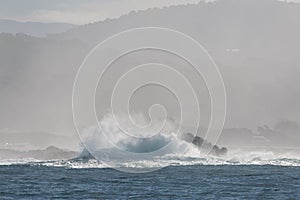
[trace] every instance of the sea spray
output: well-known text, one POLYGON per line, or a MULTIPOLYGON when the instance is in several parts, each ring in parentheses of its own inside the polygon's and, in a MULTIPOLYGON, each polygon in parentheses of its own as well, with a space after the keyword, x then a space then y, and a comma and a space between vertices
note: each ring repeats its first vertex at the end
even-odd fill
MULTIPOLYGON (((117 149, 128 152, 141 154, 153 152, 163 148, 168 145, 172 142, 176 141, 169 149, 169 153, 173 153, 184 145, 188 144, 180 139, 182 134, 181 130, 176 130, 176 125, 172 121, 168 120, 160 130, 160 131, 153 135, 153 129, 160 129, 154 125, 157 124, 162 124, 155 121, 153 122, 154 126, 145 128, 143 132, 130 134, 125 133, 118 125, 110 113, 102 118, 98 125, 85 129, 82 143, 84 147, 84 151, 88 151, 93 154, 94 153, 102 150, 113 149, 117 149)), ((145 120, 141 115, 140 115, 135 115, 135 119, 145 120)), ((128 130, 132 129, 128 126, 128 130)))

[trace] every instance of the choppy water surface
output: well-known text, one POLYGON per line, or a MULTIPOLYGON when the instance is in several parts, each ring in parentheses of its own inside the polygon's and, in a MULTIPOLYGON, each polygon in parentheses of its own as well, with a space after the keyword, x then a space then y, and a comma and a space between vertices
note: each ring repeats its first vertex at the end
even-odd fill
POLYGON ((103 199, 169 199, 199 199, 199 198, 212 199, 300 199, 300 167, 290 166, 258 165, 184 165, 170 166, 154 172, 142 174, 135 174, 122 172, 111 169, 92 166, 79 169, 75 167, 59 166, 51 166, 49 162, 46 164, 4 164, 0 166, 0 199, 12 199, 27 198, 38 199, 57 198, 80 199, 86 198, 103 199))

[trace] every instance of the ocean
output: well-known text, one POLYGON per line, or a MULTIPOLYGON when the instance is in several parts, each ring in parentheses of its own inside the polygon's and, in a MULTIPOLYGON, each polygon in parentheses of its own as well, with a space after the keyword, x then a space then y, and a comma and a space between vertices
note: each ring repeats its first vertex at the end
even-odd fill
POLYGON ((281 199, 300 199, 300 160, 288 159, 279 159, 272 161, 268 164, 257 159, 247 163, 242 164, 232 161, 232 163, 218 163, 212 164, 213 160, 201 159, 196 160, 191 159, 189 165, 185 159, 166 167, 147 173, 129 173, 105 167, 100 162, 95 160, 81 161, 77 160, 65 161, 46 161, 40 162, 31 160, 15 161, 2 161, 0 165, 0 199, 281 199))

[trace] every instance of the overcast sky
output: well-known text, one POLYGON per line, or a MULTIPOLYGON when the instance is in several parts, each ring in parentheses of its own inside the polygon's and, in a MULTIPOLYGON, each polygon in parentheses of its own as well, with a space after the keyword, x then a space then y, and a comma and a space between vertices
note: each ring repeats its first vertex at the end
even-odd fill
POLYGON ((141 10, 154 7, 158 7, 199 2, 201 0, 0 0, 0 19, 10 19, 20 21, 56 22, 65 22, 77 24, 83 24, 103 20, 107 18, 115 18, 134 10, 141 10))
MULTIPOLYGON (((64 22, 76 24, 84 24, 103 20, 107 18, 115 18, 128 13, 133 10, 143 10, 149 8, 192 3, 194 4, 200 1, 214 1, 212 0, 0 0, 0 19, 10 19, 20 21, 54 22, 64 22)), ((281 0, 284 1, 294 1, 299 2, 300 0, 281 0)))

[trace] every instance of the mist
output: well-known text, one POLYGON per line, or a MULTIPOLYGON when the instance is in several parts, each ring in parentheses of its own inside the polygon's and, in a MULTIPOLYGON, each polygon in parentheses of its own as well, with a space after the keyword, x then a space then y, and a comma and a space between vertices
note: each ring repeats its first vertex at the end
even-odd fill
MULTIPOLYGON (((25 138, 36 138, 36 132, 42 135, 46 133, 58 136, 58 140, 42 143, 47 137, 42 137, 36 140, 44 145, 38 145, 30 139, 24 143, 30 144, 34 143, 32 148, 42 148, 52 145, 73 149, 79 148, 80 141, 75 130, 72 115, 72 90, 76 74, 87 53, 97 44, 113 34, 132 28, 147 26, 164 27, 174 29, 187 34, 194 38, 206 48, 215 61, 219 68, 224 81, 227 95, 227 112, 225 128, 218 143, 230 146, 249 146, 249 137, 254 145, 269 146, 296 147, 300 145, 300 87, 299 49, 300 43, 300 4, 266 0, 221 0, 213 2, 201 2, 195 5, 182 5, 159 9, 155 8, 131 13, 116 19, 110 19, 69 29, 65 32, 53 34, 40 38, 24 34, 0 33, 0 145, 11 144, 23 144, 21 137, 8 138, 3 135, 24 134, 25 138)), ((153 102, 163 101, 169 112, 169 117, 176 121, 179 111, 171 94, 164 96, 163 92, 149 88, 142 94, 137 93, 134 110, 138 112, 145 112, 153 102), (161 94, 154 99, 148 100, 157 91, 161 94)), ((191 81, 195 81, 196 88, 203 101, 201 105, 207 117, 203 125, 204 130, 210 116, 209 103, 207 99, 209 95, 203 82, 193 79, 193 71, 189 70, 186 63, 182 63, 168 55, 164 60, 169 63, 175 63, 191 81)), ((161 60, 162 56, 150 51, 143 55, 139 54, 133 55, 119 63, 109 72, 112 78, 107 83, 114 83, 118 74, 126 71, 126 67, 147 61, 161 60)), ((109 102, 97 95, 98 107, 97 114, 100 119, 107 114, 107 110, 100 108, 109 102)))

